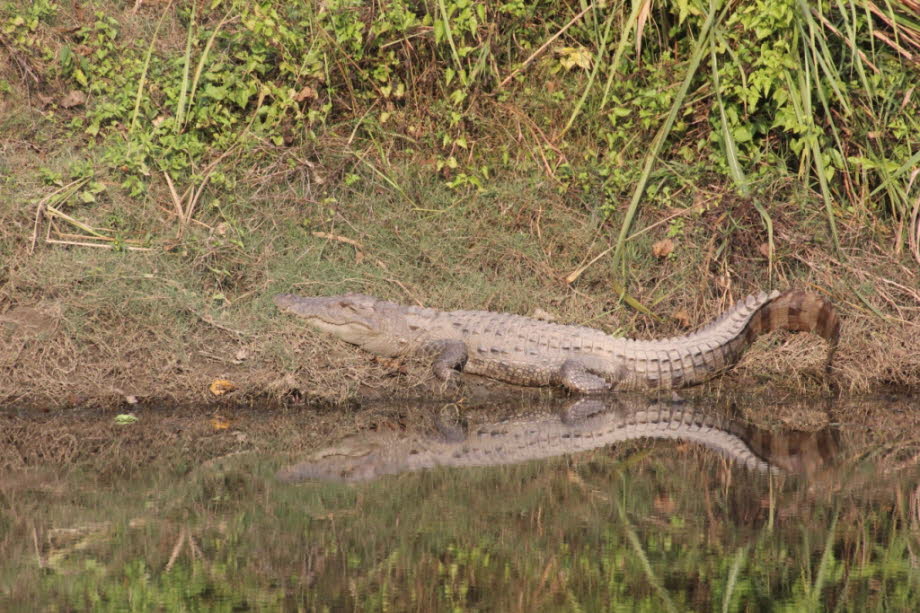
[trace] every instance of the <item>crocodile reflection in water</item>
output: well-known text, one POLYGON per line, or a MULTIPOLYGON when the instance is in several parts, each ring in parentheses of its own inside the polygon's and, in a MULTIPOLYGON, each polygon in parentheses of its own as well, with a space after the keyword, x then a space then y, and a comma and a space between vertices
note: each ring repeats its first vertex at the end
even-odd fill
POLYGON ((459 437, 450 435, 441 423, 442 437, 406 434, 382 433, 349 437, 337 445, 320 451, 305 461, 282 469, 277 476, 284 481, 316 480, 358 482, 395 474, 437 467, 469 467, 513 464, 591 450, 635 439, 670 439, 697 443, 752 471, 763 473, 785 471, 802 472, 804 463, 823 463, 835 453, 836 445, 833 430, 815 434, 794 432, 787 436, 777 436, 689 403, 662 402, 621 396, 579 398, 562 412, 545 413, 525 419, 478 425, 459 437))

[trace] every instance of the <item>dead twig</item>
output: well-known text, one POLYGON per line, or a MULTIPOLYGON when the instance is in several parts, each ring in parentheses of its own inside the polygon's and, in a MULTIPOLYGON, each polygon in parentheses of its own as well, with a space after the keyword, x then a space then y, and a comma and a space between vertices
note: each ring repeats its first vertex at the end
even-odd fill
POLYGON ((407 286, 397 279, 387 278, 386 280, 399 286, 405 293, 409 297, 420 307, 425 307, 424 303, 420 300, 415 292, 413 292, 406 287, 407 286))
POLYGON ((213 173, 218 163, 224 159, 234 148, 230 148, 207 166, 200 184, 196 187, 194 184, 190 184, 186 189, 181 198, 177 194, 171 178, 168 173, 164 171, 164 175, 169 188, 180 223, 177 238, 181 238, 184 234, 186 227, 191 223, 193 215, 199 200, 213 173))
MULTIPOLYGON (((116 246, 111 244, 85 242, 81 241, 61 240, 46 238, 45 243, 77 246, 92 247, 113 250, 117 249, 116 246)), ((117 248, 132 251, 141 251, 146 252, 153 251, 153 249, 148 247, 139 247, 127 245, 124 245, 117 248)))
POLYGON ((582 266, 568 274, 565 278, 565 282, 570 285, 574 283, 586 270, 614 249, 614 246, 610 246, 582 266))
POLYGON ((897 52, 907 60, 914 63, 918 61, 917 57, 912 53, 884 34, 877 30, 874 30, 872 34, 884 43, 897 52))
POLYGON ((880 74, 881 71, 869 60, 863 51, 854 47, 853 43, 828 21, 820 12, 815 9, 812 9, 812 15, 816 18, 830 31, 837 35, 837 37, 853 51, 857 52, 863 62, 873 70, 876 74, 880 74))
POLYGON ((183 195, 183 199, 180 199, 176 191, 172 180, 168 172, 164 171, 163 173, 170 192, 177 216, 179 217, 180 221, 184 220, 184 216, 182 202, 184 198, 185 194, 183 195))
MULTIPOLYGON (((201 221, 196 219, 192 219, 191 222, 209 230, 213 230, 213 227, 201 221)), ((175 216, 178 214, 174 211, 172 211, 162 206, 158 206, 159 209, 165 213, 171 216, 175 216)))
POLYGON ((112 250, 121 249, 136 251, 153 251, 150 247, 137 246, 143 241, 133 240, 121 240, 102 234, 100 230, 94 228, 64 213, 56 208, 45 204, 43 213, 49 221, 46 232, 45 243, 103 248, 112 250), (57 229, 54 223, 54 219, 60 219, 85 232, 85 234, 78 234, 64 233, 57 229), (50 237, 53 228, 56 238, 50 237))
POLYGON ((567 163, 568 161, 563 150, 554 144, 545 134, 536 122, 529 116, 521 110, 513 106, 504 104, 500 107, 522 118, 536 141, 538 135, 545 145, 556 153, 559 157, 559 163, 567 163))
MULTIPOLYGON (((360 263, 365 256, 363 244, 357 240, 339 235, 318 231, 313 231, 311 234, 315 237, 342 243, 350 245, 354 247, 356 251, 357 262, 360 263)), ((372 258, 375 265, 384 270, 387 270, 387 266, 380 260, 376 258, 372 258)))
POLYGON ((29 254, 32 255, 36 246, 41 220, 47 216, 47 210, 49 203, 58 197, 58 201, 63 202, 89 181, 88 176, 71 182, 63 186, 41 199, 37 205, 32 236, 30 245, 29 254))
MULTIPOLYGON (((629 241, 648 231, 677 217, 683 216, 695 210, 700 210, 699 205, 694 204, 654 223, 634 233, 625 240, 629 241)), ((614 249, 614 246, 610 246, 586 263, 568 274, 565 278, 566 284, 572 284, 589 268, 595 263, 614 249)))
POLYGON ((197 312, 190 308, 189 311, 191 312, 202 321, 207 324, 235 335, 239 337, 243 337, 248 336, 248 333, 225 326, 215 321, 209 316, 197 312))
POLYGON ((41 554, 41 550, 37 534, 37 531, 33 523, 32 530, 33 543, 38 563, 39 568, 45 568, 46 566, 41 554))
POLYGON ((312 235, 316 237, 335 241, 351 245, 358 249, 364 249, 363 245, 359 241, 342 236, 319 231, 313 231, 312 235))
POLYGON ((26 76, 30 77, 36 85, 40 84, 41 80, 30 66, 27 60, 22 57, 20 53, 17 53, 13 47, 8 43, 4 37, 0 36, 0 45, 7 49, 9 56, 13 59, 23 75, 23 79, 24 81, 26 76))

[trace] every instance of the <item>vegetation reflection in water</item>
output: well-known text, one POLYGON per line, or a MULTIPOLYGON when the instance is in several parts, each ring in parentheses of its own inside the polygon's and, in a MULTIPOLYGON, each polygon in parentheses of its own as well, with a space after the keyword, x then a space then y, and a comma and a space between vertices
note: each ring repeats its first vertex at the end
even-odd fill
MULTIPOLYGON (((884 431, 851 425, 809 433, 766 431, 721 417, 762 458, 785 469, 778 473, 749 470, 704 447, 679 441, 631 441, 593 451, 497 467, 431 469, 384 477, 357 485, 311 481, 293 486, 274 478, 281 459, 258 453, 233 454, 192 467, 175 458, 104 476, 79 466, 56 478, 54 466, 11 472, 2 478, 0 604, 4 610, 27 608, 115 610, 249 609, 364 610, 675 610, 920 610, 920 573, 917 564, 920 492, 912 460, 920 446, 908 427, 884 431)), ((399 444, 415 435, 374 433, 399 444)), ((892 412, 909 408, 905 399, 887 401, 892 412)), ((470 433, 488 427, 486 419, 469 425, 470 433)), ((580 417, 570 427, 588 428, 580 417)))

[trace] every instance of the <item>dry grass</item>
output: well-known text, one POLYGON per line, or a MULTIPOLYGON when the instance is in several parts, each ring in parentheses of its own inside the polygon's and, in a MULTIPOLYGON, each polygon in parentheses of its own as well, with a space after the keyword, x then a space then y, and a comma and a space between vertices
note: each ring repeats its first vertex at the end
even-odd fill
MULTIPOLYGON (((268 397, 343 402, 354 398, 441 393, 421 361, 384 361, 307 329, 295 319, 276 314, 269 297, 280 290, 319 295, 361 291, 406 303, 445 308, 477 308, 532 314, 537 307, 566 321, 645 338, 668 336, 702 325, 737 300, 768 285, 767 261, 756 251, 764 235, 751 206, 727 197, 704 213, 687 216, 673 256, 662 260, 651 256, 651 244, 666 235, 667 223, 638 236, 631 245, 632 295, 663 318, 658 322, 618 303, 602 261, 588 268, 572 287, 563 280, 608 245, 586 214, 546 188, 509 185, 499 193, 459 198, 436 183, 427 182, 407 170, 396 178, 409 189, 422 193, 439 213, 411 211, 394 195, 371 183, 362 192, 340 187, 337 205, 303 204, 285 185, 263 188, 258 197, 275 201, 273 216, 265 218, 260 207, 238 208, 237 224, 248 231, 242 247, 229 236, 200 228, 190 236, 186 255, 101 253, 74 248, 45 247, 29 257, 26 241, 10 241, 9 280, 0 290, 0 396, 3 402, 63 406, 119 406, 127 396, 196 403, 210 400, 207 387, 214 378, 231 378, 240 388, 236 398, 268 397)), ((806 227, 790 205, 776 212, 778 250, 772 287, 800 286, 830 296, 842 313, 843 335, 837 356, 835 380, 843 391, 858 392, 883 386, 920 384, 920 302, 917 298, 915 273, 903 259, 878 248, 865 230, 844 235, 847 260, 843 264, 809 243, 806 227)), ((825 382, 817 375, 826 348, 822 340, 804 335, 774 335, 752 346, 736 370, 719 384, 776 385, 805 391, 823 388, 825 382)), ((674 215, 670 209, 638 221, 643 228, 674 215)), ((28 209, 12 214, 13 226, 27 227, 28 209)))

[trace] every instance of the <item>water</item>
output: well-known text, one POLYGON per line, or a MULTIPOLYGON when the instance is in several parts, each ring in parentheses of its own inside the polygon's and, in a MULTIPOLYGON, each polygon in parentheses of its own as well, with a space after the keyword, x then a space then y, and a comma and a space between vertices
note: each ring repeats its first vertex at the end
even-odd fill
POLYGON ((335 411, 297 408, 142 410, 136 423, 119 427, 112 414, 0 412, 0 610, 361 610, 600 611, 920 610, 920 483, 915 465, 920 449, 916 398, 901 396, 839 401, 741 398, 673 405, 624 396, 602 406, 547 399, 445 407, 404 402, 335 411), (707 429, 724 433, 717 445, 672 438, 680 423, 700 425, 686 414, 706 414, 707 429), (659 437, 604 444, 615 433, 656 410, 659 437), (553 455, 568 444, 582 445, 583 452, 553 455), (491 457, 502 465, 470 467, 491 457))

